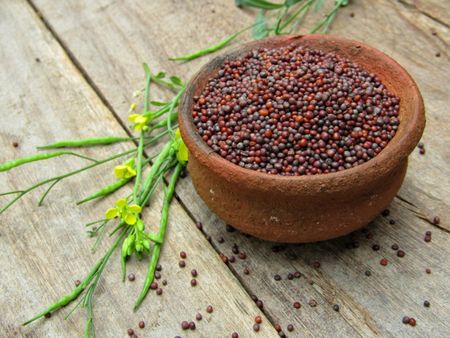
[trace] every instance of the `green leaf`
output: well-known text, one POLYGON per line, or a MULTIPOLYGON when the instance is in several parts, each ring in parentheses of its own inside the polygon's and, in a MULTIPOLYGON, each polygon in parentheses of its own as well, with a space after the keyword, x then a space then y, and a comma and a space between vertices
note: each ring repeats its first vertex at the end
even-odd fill
POLYGON ((235 0, 235 2, 236 6, 241 7, 251 7, 269 10, 272 10, 281 8, 285 5, 283 4, 279 4, 264 0, 235 0))
POLYGON ((256 17, 254 26, 253 27, 252 31, 252 35, 254 39, 260 39, 264 38, 268 36, 267 22, 266 20, 265 11, 261 10, 256 17))
POLYGON ((166 75, 166 73, 161 71, 157 73, 154 77, 157 79, 161 79, 165 77, 166 75))
POLYGON ((183 82, 182 81, 179 77, 175 76, 171 76, 170 79, 170 81, 174 84, 179 86, 183 86, 183 82))

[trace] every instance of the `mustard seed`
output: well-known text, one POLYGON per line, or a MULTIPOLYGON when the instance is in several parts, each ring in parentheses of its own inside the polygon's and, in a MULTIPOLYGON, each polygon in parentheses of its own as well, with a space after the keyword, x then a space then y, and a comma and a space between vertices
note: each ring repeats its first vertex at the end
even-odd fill
POLYGON ((145 328, 145 322, 144 321, 140 321, 138 325, 140 329, 141 327, 141 329, 145 328))
POLYGON ((129 273, 131 274, 128 274, 128 280, 132 282, 133 281, 135 280, 135 275, 133 273, 129 273))
POLYGON ((208 305, 206 309, 207 313, 212 313, 213 311, 213 307, 210 305, 208 305))
POLYGON ((294 326, 292 324, 288 324, 290 325, 287 325, 287 331, 292 332, 294 330, 294 326))
POLYGON ((388 260, 386 258, 382 258, 380 261, 380 265, 384 266, 388 265, 388 260))

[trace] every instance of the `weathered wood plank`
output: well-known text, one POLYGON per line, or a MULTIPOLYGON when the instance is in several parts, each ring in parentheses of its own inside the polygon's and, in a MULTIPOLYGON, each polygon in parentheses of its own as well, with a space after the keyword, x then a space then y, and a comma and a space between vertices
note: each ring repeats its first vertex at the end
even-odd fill
MULTIPOLYGON (((215 246, 227 255, 231 254, 231 244, 236 243, 247 253, 247 260, 229 265, 246 287, 264 300, 266 312, 274 322, 280 322, 284 327, 291 322, 296 326, 296 336, 394 336, 399 337, 422 336, 448 336, 450 332, 445 323, 449 307, 447 303, 449 289, 447 256, 450 240, 448 234, 423 221, 420 217, 430 218, 436 214, 441 216, 443 229, 450 229, 449 219, 450 209, 446 194, 450 187, 447 164, 449 135, 445 128, 449 121, 446 111, 449 103, 445 90, 448 86, 448 28, 427 17, 415 9, 396 2, 384 1, 355 1, 341 12, 333 28, 333 32, 364 41, 384 51, 399 61, 416 79, 424 95, 428 111, 427 128, 424 137, 427 153, 424 157, 415 152, 411 157, 409 173, 398 199, 390 206, 397 225, 390 225, 387 219, 379 217, 369 229, 375 235, 373 240, 363 239, 361 234, 353 235, 361 247, 353 250, 344 250, 345 243, 354 240, 350 237, 324 243, 290 247, 283 254, 271 254, 271 244, 224 232, 223 223, 210 213, 195 193, 189 180, 183 181, 178 192, 183 203, 197 219, 202 221, 215 246), (295 270, 301 270, 315 284, 309 285, 304 278, 299 280, 275 282, 272 276, 277 273, 285 274, 295 270), (403 314, 418 317, 418 326, 414 328, 401 324, 403 314), (397 258, 390 247, 396 241, 407 254, 405 258, 397 258), (426 230, 434 230, 433 243, 426 245, 421 238, 426 230), (378 264, 381 257, 389 258, 390 264, 384 268, 378 264), (318 301, 319 306, 312 308, 306 304, 311 297, 318 301), (295 310, 291 304, 298 299, 303 305, 302 310, 295 310), (433 303, 430 309, 424 308, 421 304, 426 297, 433 303), (313 261, 320 261, 323 265, 318 271, 310 267, 313 261), (370 248, 373 243, 381 244, 381 251, 375 252, 370 248), (338 314, 330 306, 335 303, 342 305, 338 314), (244 266, 250 266, 250 275, 242 274, 244 266), (433 269, 431 276, 424 273, 426 267, 433 269), (225 237, 225 244, 219 244, 219 237, 225 237), (371 277, 364 276, 367 269, 372 271, 371 277)), ((50 25, 114 109, 124 119, 128 103, 125 94, 138 87, 140 63, 145 59, 156 68, 174 72, 188 79, 210 56, 187 64, 177 65, 166 61, 168 56, 183 54, 208 45, 252 22, 253 18, 250 12, 238 10, 229 2, 161 1, 144 4, 140 2, 121 3, 105 1, 80 5, 74 2, 55 5, 49 0, 35 0, 36 4, 50 25)))
POLYGON ((435 20, 449 27, 450 25, 450 16, 449 5, 448 1, 436 0, 398 0, 401 2, 413 6, 426 15, 435 20))
MULTIPOLYGON (((42 190, 27 197, 0 217, 0 246, 2 250, 0 257, 0 302, 2 309, 0 320, 0 336, 55 337, 81 337, 84 327, 84 313, 77 313, 64 322, 63 317, 69 309, 56 313, 51 320, 42 320, 22 328, 21 323, 30 318, 44 307, 74 287, 74 281, 83 277, 108 245, 106 240, 94 256, 89 250, 93 242, 88 240, 83 224, 94 219, 102 217, 103 211, 114 202, 113 197, 84 207, 74 207, 74 202, 114 179, 110 165, 61 183, 47 199, 44 206, 37 208, 36 203, 42 190)), ((139 320, 145 320, 146 328, 137 332, 140 336, 169 337, 182 334, 187 337, 209 336, 224 337, 236 330, 246 337, 253 336, 253 319, 260 311, 200 233, 177 201, 171 205, 170 221, 166 244, 161 255, 162 278, 169 280, 162 296, 157 296, 152 291, 139 311, 134 314, 132 308, 145 276, 148 261, 138 262, 132 260, 128 269, 136 274, 136 282, 121 284, 119 257, 114 254, 95 297, 96 326, 98 335, 104 337, 125 336, 129 327, 137 328, 139 320), (203 313, 203 320, 197 323, 197 331, 182 332, 180 325, 181 320, 194 320, 197 311, 203 313), (184 270, 178 267, 179 253, 182 249, 188 253, 187 266, 184 270), (198 270, 198 287, 190 287, 192 267, 198 270), (213 314, 207 314, 205 308, 211 304, 215 309, 213 314)), ((23 1, 0 1, 0 52, 2 63, 0 101, 2 107, 0 131, 1 161, 34 153, 35 147, 58 139, 110 134, 126 136, 124 131, 88 85, 29 5, 23 1), (19 142, 16 149, 12 142, 19 142)), ((60 159, 28 165, 0 175, 1 191, 23 188, 41 179, 80 167, 84 161, 71 158, 60 159)), ((159 191, 154 202, 155 207, 144 212, 144 218, 153 228, 158 225, 162 195, 159 191)), ((89 155, 103 158, 110 152, 127 148, 122 145, 86 151, 89 155)), ((269 337, 277 334, 265 318, 261 330, 262 336, 269 337)), ((3 196, 0 200, 2 206, 8 199, 3 196)))

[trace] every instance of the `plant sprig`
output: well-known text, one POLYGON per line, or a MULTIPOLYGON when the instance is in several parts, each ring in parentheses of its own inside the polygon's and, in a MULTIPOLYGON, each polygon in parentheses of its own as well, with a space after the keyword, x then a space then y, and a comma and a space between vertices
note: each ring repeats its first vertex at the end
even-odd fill
MULTIPOLYGON (((265 0, 235 0, 235 4, 242 9, 246 7, 260 9, 260 11, 256 17, 254 24, 228 36, 214 45, 183 56, 172 57, 168 60, 177 61, 189 61, 217 51, 227 46, 239 36, 248 30, 252 28, 252 37, 255 39, 261 39, 271 35, 291 34, 297 26, 301 23, 313 6, 318 12, 323 6, 325 0, 286 0, 282 3, 276 3, 265 0), (269 24, 266 12, 275 13, 275 23, 269 24)), ((334 0, 334 5, 332 9, 325 14, 324 18, 317 23, 311 30, 311 33, 327 33, 339 9, 347 5, 349 0, 334 0)))

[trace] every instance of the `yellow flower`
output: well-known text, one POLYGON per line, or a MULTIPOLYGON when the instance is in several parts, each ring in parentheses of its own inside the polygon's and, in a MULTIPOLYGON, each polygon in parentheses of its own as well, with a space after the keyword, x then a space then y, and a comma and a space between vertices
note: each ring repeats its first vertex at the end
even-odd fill
POLYGON ((137 108, 137 104, 135 103, 131 103, 129 111, 133 111, 137 108))
POLYGON ((123 198, 116 201, 116 207, 108 209, 105 214, 106 219, 111 219, 116 217, 120 217, 126 224, 130 225, 134 225, 138 219, 138 215, 142 210, 140 206, 136 204, 128 205, 127 200, 123 198))
POLYGON ((149 117, 147 117, 141 114, 131 114, 130 116, 129 114, 128 120, 134 123, 134 129, 135 131, 139 131, 147 129, 147 125, 148 125, 150 121, 149 117))
POLYGON ((188 150, 183 140, 182 140, 179 128, 176 130, 175 139, 179 141, 178 145, 177 154, 177 158, 180 163, 184 165, 188 160, 188 150))
POLYGON ((134 157, 123 164, 119 165, 114 168, 114 173, 118 180, 119 179, 128 179, 133 177, 136 176, 136 171, 134 168, 134 157))

